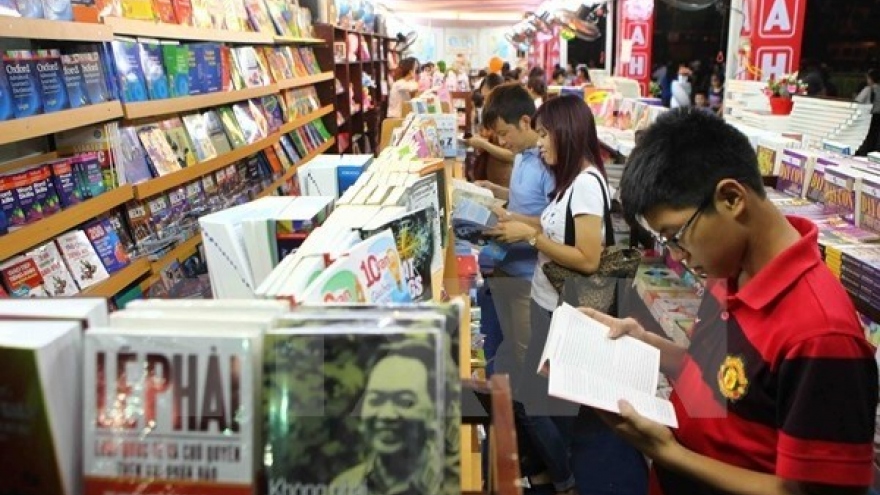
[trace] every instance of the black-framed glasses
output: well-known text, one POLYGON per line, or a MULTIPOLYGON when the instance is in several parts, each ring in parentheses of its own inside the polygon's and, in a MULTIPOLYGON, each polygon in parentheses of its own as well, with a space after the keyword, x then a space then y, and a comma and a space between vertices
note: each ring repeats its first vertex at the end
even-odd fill
POLYGON ((682 246, 681 241, 688 229, 705 210, 711 204, 714 199, 714 193, 701 203, 695 211, 678 230, 676 233, 669 237, 667 237, 655 231, 648 226, 643 216, 640 215, 637 219, 639 224, 652 235, 661 247, 679 251, 688 251, 682 246))

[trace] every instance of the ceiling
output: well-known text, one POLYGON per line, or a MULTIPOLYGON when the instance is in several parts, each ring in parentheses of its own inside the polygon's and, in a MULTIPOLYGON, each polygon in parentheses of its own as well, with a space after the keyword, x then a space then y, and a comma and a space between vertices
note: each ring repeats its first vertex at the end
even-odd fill
POLYGON ((494 25, 503 24, 510 25, 522 19, 525 12, 536 10, 543 0, 379 0, 383 5, 395 15, 405 19, 431 20, 433 24, 446 24, 465 25, 469 24, 494 25))

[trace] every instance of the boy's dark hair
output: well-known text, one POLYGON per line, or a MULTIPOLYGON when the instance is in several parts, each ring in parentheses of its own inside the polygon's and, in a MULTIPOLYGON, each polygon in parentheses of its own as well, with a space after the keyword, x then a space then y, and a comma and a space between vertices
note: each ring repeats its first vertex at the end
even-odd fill
POLYGON ((518 83, 505 83, 493 89, 488 98, 483 113, 483 122, 486 127, 493 130, 497 120, 501 119, 508 124, 518 126, 522 116, 526 115, 533 119, 536 109, 534 101, 524 86, 518 83))
MULTIPOLYGON (((630 155, 620 183, 620 197, 628 223, 656 207, 665 206, 677 209, 703 206, 713 193, 718 182, 727 178, 735 179, 762 198, 766 197, 756 155, 747 137, 716 115, 694 108, 680 108, 663 113, 653 125, 640 134, 635 148, 630 155)), ((708 204, 707 211, 712 211, 712 205, 708 204)))

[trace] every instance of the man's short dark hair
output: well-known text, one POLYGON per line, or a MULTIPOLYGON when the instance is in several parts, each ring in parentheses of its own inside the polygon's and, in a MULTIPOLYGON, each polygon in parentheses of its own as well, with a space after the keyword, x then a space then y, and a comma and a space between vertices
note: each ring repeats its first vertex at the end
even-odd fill
MULTIPOLYGON (((702 206, 712 195, 719 181, 730 178, 735 179, 762 198, 766 196, 755 152, 746 136, 714 114, 694 108, 680 108, 663 113, 653 125, 640 134, 636 147, 629 157, 620 185, 620 197, 626 218, 630 222, 654 208, 663 206, 678 209, 702 206)), ((713 210, 710 204, 707 211, 713 210)))
POLYGON ((520 83, 505 83, 492 90, 488 99, 486 106, 483 111, 483 122, 488 128, 492 129, 499 118, 508 124, 519 126, 519 122, 524 115, 533 118, 536 111, 535 103, 528 91, 520 83))

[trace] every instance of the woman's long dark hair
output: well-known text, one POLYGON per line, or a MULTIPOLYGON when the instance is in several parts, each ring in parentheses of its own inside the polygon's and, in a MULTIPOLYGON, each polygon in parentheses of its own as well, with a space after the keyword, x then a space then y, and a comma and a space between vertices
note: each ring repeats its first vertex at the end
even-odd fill
POLYGON ((582 98, 572 95, 563 95, 548 100, 538 109, 533 120, 533 127, 541 126, 548 132, 555 147, 556 165, 549 167, 555 179, 555 188, 550 195, 550 200, 559 199, 572 184, 583 169, 585 160, 597 168, 604 178, 605 174, 594 116, 582 98))
POLYGON ((409 57, 400 61, 398 66, 394 73, 394 80, 396 81, 402 79, 411 73, 415 71, 418 65, 418 60, 413 57, 409 57))

